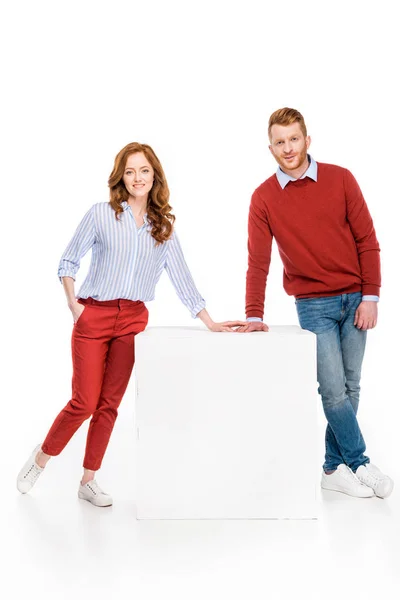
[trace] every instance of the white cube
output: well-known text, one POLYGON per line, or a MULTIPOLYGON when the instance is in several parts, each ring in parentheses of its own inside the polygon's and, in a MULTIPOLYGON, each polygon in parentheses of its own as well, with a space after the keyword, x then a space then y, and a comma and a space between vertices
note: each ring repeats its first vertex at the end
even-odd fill
POLYGON ((317 421, 316 340, 315 335, 295 326, 275 326, 267 333, 214 333, 195 327, 152 327, 137 336, 135 345, 136 369, 137 519, 229 519, 316 518, 316 455, 317 421))

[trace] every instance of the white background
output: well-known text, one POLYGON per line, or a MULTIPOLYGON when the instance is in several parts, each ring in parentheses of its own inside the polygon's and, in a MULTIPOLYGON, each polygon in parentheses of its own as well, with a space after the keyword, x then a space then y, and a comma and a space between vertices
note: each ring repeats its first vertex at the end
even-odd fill
MULTIPOLYGON (((2 217, 1 221, 3 329, 6 398, 14 397, 20 410, 29 412, 39 397, 42 404, 63 402, 69 392, 70 367, 69 340, 72 323, 56 273, 60 257, 82 216, 93 203, 108 200, 107 180, 116 154, 126 143, 136 140, 150 144, 159 156, 168 179, 177 228, 193 276, 214 320, 244 318, 245 279, 247 259, 247 216, 251 192, 277 168, 268 148, 267 125, 270 113, 283 106, 295 107, 303 113, 312 139, 311 152, 315 159, 348 167, 359 181, 372 214, 381 246, 383 282, 379 326, 370 336, 364 372, 369 392, 374 388, 374 400, 394 425, 398 409, 398 391, 393 387, 397 365, 396 328, 397 300, 400 290, 398 275, 398 144, 399 138, 398 43, 392 2, 337 2, 331 9, 318 3, 218 2, 39 2, 23 2, 3 10, 2 27, 3 84, 1 117, 2 217)), ((294 301, 282 289, 282 264, 275 250, 267 287, 265 322, 272 324, 296 324, 294 301)), ((156 301, 150 304, 150 325, 194 323, 164 274, 156 290, 156 301)), ((82 262, 77 288, 88 267, 89 255, 82 262)))
MULTIPOLYGON (((394 1, 279 2, 255 1, 154 2, 90 1, 64 2, 34 1, 3 4, 0 15, 0 38, 2 63, 1 122, 1 168, 2 346, 3 456, 13 447, 10 478, 33 445, 44 435, 56 413, 69 398, 71 370, 69 344, 72 322, 56 272, 60 256, 83 215, 93 203, 109 200, 107 182, 116 153, 131 140, 150 144, 159 156, 167 176, 178 231, 191 272, 214 320, 244 318, 248 202, 254 189, 276 170, 276 165, 268 149, 267 126, 270 113, 283 106, 295 107, 303 113, 312 139, 311 153, 316 160, 347 166, 358 180, 373 217, 381 246, 383 284, 378 328, 371 333, 364 365, 363 396, 360 418, 371 456, 383 468, 400 477, 397 440, 399 419, 397 314, 399 292, 398 167, 399 142, 398 31, 394 1)), ((275 250, 267 287, 266 320, 269 324, 297 324, 294 301, 282 290, 282 266, 275 250)), ((179 301, 167 277, 163 276, 150 309, 150 325, 192 325, 192 318, 179 301)), ((121 418, 132 416, 132 395, 121 410, 121 418)), ((88 267, 88 258, 83 261, 78 284, 88 267)))

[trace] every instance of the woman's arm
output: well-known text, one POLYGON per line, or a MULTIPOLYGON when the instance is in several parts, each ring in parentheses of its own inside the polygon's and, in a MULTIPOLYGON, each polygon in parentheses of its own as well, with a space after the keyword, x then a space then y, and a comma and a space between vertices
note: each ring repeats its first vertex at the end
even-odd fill
POLYGON ((93 206, 84 216, 62 256, 59 264, 58 275, 63 286, 67 298, 68 306, 72 313, 73 317, 75 323, 83 312, 85 307, 77 302, 74 286, 76 273, 78 272, 80 264, 80 259, 85 255, 95 242, 95 230, 93 212, 93 206))
POLYGON ((81 259, 95 243, 95 228, 93 211, 94 207, 92 207, 83 218, 63 254, 59 264, 58 275, 60 280, 66 276, 74 279, 79 269, 81 259))
POLYGON ((183 303, 190 311, 194 318, 199 317, 209 330, 214 332, 223 331, 234 331, 233 327, 248 324, 241 321, 230 321, 218 323, 214 322, 205 308, 205 301, 197 290, 189 269, 186 263, 180 243, 175 231, 167 243, 168 247, 166 259, 165 268, 172 283, 179 297, 183 303))
POLYGON ((74 323, 76 322, 82 313, 86 309, 83 305, 78 302, 75 296, 74 283, 75 283, 73 278, 68 276, 63 276, 62 281, 63 287, 66 295, 68 304, 68 308, 70 309, 73 316, 74 323))
POLYGON ((241 321, 232 321, 218 322, 214 322, 205 308, 204 307, 197 315, 207 327, 210 331, 217 332, 231 332, 236 330, 234 328, 247 325, 247 322, 241 321))

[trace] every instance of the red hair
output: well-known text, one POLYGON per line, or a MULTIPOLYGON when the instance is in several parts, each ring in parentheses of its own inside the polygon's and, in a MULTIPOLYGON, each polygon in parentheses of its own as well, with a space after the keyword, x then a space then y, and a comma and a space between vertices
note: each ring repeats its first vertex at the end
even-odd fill
POLYGON ((305 137, 307 136, 307 131, 304 119, 301 113, 295 109, 285 107, 277 110, 270 116, 268 128, 268 135, 271 140, 271 130, 272 126, 276 124, 278 125, 287 126, 297 122, 299 123, 301 130, 305 137))
POLYGON ((127 160, 130 155, 137 153, 143 153, 154 170, 154 183, 149 193, 147 205, 147 215, 151 228, 151 236, 160 244, 168 240, 172 234, 175 217, 171 212, 172 208, 169 204, 169 190, 165 175, 160 162, 157 156, 149 145, 133 142, 125 146, 117 155, 114 162, 114 166, 108 181, 110 192, 110 204, 115 211, 116 219, 123 211, 122 202, 128 200, 129 195, 127 190, 123 181, 123 177, 127 160))

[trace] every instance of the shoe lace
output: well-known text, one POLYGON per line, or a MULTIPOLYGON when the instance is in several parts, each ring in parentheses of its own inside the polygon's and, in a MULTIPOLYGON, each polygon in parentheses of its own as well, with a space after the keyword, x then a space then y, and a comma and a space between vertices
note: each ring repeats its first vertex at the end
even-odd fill
POLYGON ((368 468, 365 464, 365 471, 363 472, 362 479, 361 481, 370 487, 374 489, 378 488, 379 482, 379 478, 374 475, 368 468))
POLYGON ((90 481, 86 484, 88 488, 95 496, 98 495, 104 494, 103 490, 100 487, 97 483, 96 480, 91 480, 93 481, 90 481))
POLYGON ((355 482, 353 481, 355 481, 360 485, 362 485, 362 482, 360 480, 352 470, 346 465, 346 469, 342 471, 343 476, 349 481, 355 482))
POLYGON ((41 473, 43 471, 36 464, 32 464, 24 475, 24 479, 31 483, 32 484, 34 484, 41 473))

